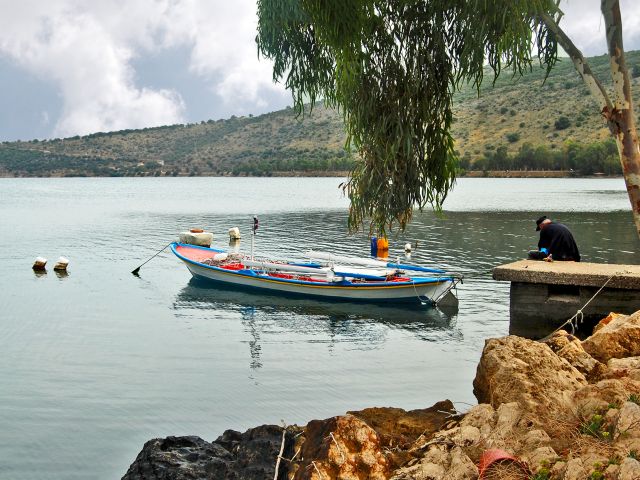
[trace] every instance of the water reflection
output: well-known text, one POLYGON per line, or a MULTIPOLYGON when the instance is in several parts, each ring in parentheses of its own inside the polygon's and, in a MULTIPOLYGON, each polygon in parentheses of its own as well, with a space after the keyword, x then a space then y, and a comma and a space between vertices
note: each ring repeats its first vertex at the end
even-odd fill
POLYGON ((241 309, 243 323, 251 338, 249 341, 249 347, 251 360, 250 369, 254 371, 262 367, 260 339, 260 330, 256 318, 256 308, 253 306, 247 306, 241 309))
POLYGON ((249 328, 253 339, 258 342, 260 338, 258 327, 261 321, 270 321, 277 319, 279 328, 295 330, 307 327, 309 319, 313 320, 314 330, 321 329, 330 338, 341 336, 357 338, 364 343, 373 344, 380 341, 379 329, 368 328, 368 325, 375 324, 409 331, 420 338, 428 341, 433 339, 432 332, 452 332, 455 326, 457 317, 457 309, 442 309, 419 305, 394 306, 338 301, 328 301, 300 298, 290 298, 283 296, 241 291, 229 286, 219 285, 212 287, 212 283, 200 279, 192 278, 176 297, 173 306, 176 310, 207 310, 236 311, 249 328))

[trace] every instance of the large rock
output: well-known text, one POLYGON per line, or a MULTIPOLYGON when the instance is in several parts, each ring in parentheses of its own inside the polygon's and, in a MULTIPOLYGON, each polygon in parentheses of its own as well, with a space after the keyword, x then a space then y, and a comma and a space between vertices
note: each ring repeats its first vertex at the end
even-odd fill
POLYGON ((361 419, 375 431, 379 438, 381 447, 386 451, 390 468, 395 468, 406 463, 412 458, 411 447, 413 443, 423 443, 448 422, 455 411, 453 403, 449 399, 437 403, 428 408, 407 411, 401 408, 381 407, 368 408, 360 411, 350 411, 346 413, 361 419))
POLYGON ((545 344, 514 336, 508 336, 497 339, 490 339, 486 342, 473 384, 475 396, 480 403, 490 403, 495 409, 502 403, 517 402, 525 411, 541 415, 545 415, 558 409, 566 409, 570 407, 569 402, 572 393, 586 385, 587 381, 583 374, 565 360, 560 358, 545 344))
POLYGON ((389 467, 387 459, 382 449, 380 438, 374 430, 362 420, 352 415, 345 415, 322 420, 314 420, 308 423, 302 436, 296 442, 295 449, 300 459, 291 465, 290 470, 293 474, 292 480, 317 480, 330 479, 353 480, 386 480, 389 475, 389 467))
POLYGON ((613 378, 618 378, 626 376, 635 380, 640 381, 640 356, 636 357, 630 357, 619 359, 612 359, 607 362, 609 373, 613 378))
MULTIPOLYGON (((228 430, 214 442, 210 443, 196 436, 159 438, 148 441, 121 480, 262 480, 274 477, 277 458, 282 444, 282 427, 271 425, 264 425, 242 433, 228 430)), ((286 443, 290 448, 296 427, 287 430, 286 443)), ((286 478, 284 469, 279 469, 279 478, 286 478)), ((290 450, 286 449, 284 453, 291 456, 290 450)))
POLYGON ((623 439, 627 439, 640 438, 640 405, 633 402, 627 401, 621 406, 616 425, 616 434, 623 439))
POLYGON ((618 480, 636 480, 640 479, 640 462, 633 458, 629 457, 626 457, 621 464, 618 476, 618 480))
POLYGON ((588 385, 574 392, 572 397, 573 411, 581 418, 586 418, 594 414, 606 411, 610 405, 622 405, 632 394, 640 392, 640 383, 632 379, 623 377, 624 378, 606 379, 588 385))
POLYGON ((627 357, 640 356, 640 310, 629 316, 620 315, 613 318, 604 326, 600 328, 591 336, 583 342, 584 349, 593 357, 602 362, 606 362, 613 358, 622 358, 627 357))
POLYGON ((428 437, 440 429, 455 412, 454 404, 448 400, 436 403, 430 408, 406 411, 400 408, 384 407, 377 407, 356 411, 349 411, 348 414, 356 416, 373 428, 380 437, 385 447, 394 448, 399 446, 406 448, 421 435, 428 437))
POLYGON ((543 343, 548 345, 556 355, 566 360, 579 371, 588 378, 591 376, 595 369, 601 371, 606 367, 602 363, 593 358, 590 354, 585 351, 580 340, 576 337, 563 330, 559 330, 543 343))
POLYGON ((474 480, 478 478, 478 470, 476 466, 460 447, 455 447, 449 452, 446 447, 438 446, 433 446, 426 453, 420 461, 411 465, 396 470, 390 480, 474 480))

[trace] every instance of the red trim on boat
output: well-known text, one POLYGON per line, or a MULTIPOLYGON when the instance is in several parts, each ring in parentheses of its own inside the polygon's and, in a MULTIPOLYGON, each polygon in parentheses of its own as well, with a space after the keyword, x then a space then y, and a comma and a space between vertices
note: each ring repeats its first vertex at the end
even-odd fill
POLYGON ((200 263, 204 260, 212 258, 217 252, 212 251, 199 248, 195 248, 179 245, 174 249, 183 256, 189 259, 200 263))

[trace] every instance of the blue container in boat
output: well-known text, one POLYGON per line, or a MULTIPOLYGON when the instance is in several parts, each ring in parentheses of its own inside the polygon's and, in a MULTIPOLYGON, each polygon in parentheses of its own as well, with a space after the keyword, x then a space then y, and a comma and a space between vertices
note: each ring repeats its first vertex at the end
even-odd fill
POLYGON ((377 257, 378 245, 377 247, 378 242, 376 237, 372 237, 371 240, 371 256, 377 257))

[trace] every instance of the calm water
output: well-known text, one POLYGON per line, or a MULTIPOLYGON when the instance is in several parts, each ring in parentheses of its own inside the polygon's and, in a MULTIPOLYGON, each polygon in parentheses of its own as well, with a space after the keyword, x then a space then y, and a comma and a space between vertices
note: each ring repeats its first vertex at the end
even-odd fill
POLYGON ((226 244, 228 227, 238 226, 247 234, 253 213, 261 218, 257 247, 260 253, 294 255, 309 248, 367 255, 368 238, 346 235, 346 201, 337 189, 340 179, 295 179, 165 178, 161 179, 0 179, 0 350, 0 479, 113 479, 122 476, 146 440, 158 436, 194 434, 212 441, 228 427, 241 430, 264 423, 300 423, 370 406, 425 407, 448 397, 463 410, 475 402, 471 384, 485 338, 508 333, 508 285, 491 281, 490 268, 520 258, 537 243, 534 219, 543 212, 571 226, 586 261, 640 264, 640 255, 622 179, 461 179, 447 201, 444 220, 430 213, 418 214, 408 232, 390 241, 392 258, 401 254, 406 241, 420 242, 412 260, 442 266, 467 275, 458 292, 461 306, 456 314, 427 309, 401 309, 306 301, 210 289, 192 280, 186 268, 168 253, 143 266, 140 279, 129 272, 188 227, 203 227, 213 232, 222 245, 226 244), (35 275, 30 266, 37 255, 46 256, 52 265, 60 254, 70 258, 69 276, 35 275))

